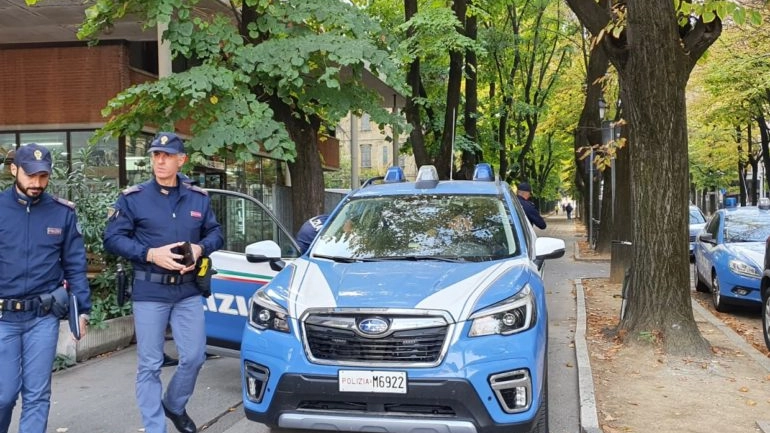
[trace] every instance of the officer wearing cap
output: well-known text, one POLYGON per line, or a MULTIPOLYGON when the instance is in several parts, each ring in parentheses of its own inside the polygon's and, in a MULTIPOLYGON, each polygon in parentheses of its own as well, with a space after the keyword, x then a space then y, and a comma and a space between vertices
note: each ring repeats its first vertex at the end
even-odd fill
POLYGON ((223 237, 206 192, 188 182, 179 171, 187 159, 182 139, 173 133, 161 132, 154 138, 148 151, 151 155, 154 178, 123 190, 110 213, 104 237, 104 246, 107 251, 130 260, 133 266, 133 283, 132 302, 137 344, 137 359, 136 396, 146 433, 167 433, 165 417, 169 418, 179 432, 194 433, 197 427, 186 411, 186 405, 193 392, 197 377, 205 359, 205 344, 204 313, 199 290, 195 282, 195 264, 185 265, 179 248, 189 241, 194 261, 223 247, 223 237), (164 361, 164 345, 166 330, 169 323, 179 355, 179 363, 164 392, 160 377, 161 367, 164 361))
POLYGON ((313 217, 306 221, 300 228, 295 237, 297 243, 300 249, 300 255, 305 253, 328 218, 328 214, 321 214, 313 217))
POLYGON ((518 183, 517 192, 517 197, 529 221, 535 226, 541 229, 546 229, 546 223, 540 214, 535 204, 530 201, 531 197, 531 187, 529 183, 525 182, 518 183))
POLYGON ((80 317, 81 337, 85 334, 89 311, 91 307, 84 242, 79 228, 73 203, 50 195, 46 192, 52 167, 52 156, 46 147, 31 142, 18 148, 10 170, 15 179, 14 185, 0 193, 0 211, 3 223, 0 227, 0 273, 2 280, 0 287, 0 363, 2 374, 0 381, 0 432, 8 432, 14 406, 21 392, 23 404, 19 421, 19 433, 45 433, 50 409, 51 377, 59 333, 59 321, 67 312, 67 293, 64 282, 76 296, 80 312, 85 313, 80 317))

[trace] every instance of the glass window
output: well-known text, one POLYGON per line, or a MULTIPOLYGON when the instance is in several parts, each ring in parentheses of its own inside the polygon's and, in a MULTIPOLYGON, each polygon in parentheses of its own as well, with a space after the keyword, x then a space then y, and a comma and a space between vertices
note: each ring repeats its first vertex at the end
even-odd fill
POLYGON ((70 133, 70 147, 72 151, 72 155, 71 160, 74 168, 79 163, 83 162, 83 158, 87 157, 86 166, 87 170, 86 175, 90 178, 103 180, 118 185, 119 179, 118 141, 114 138, 104 138, 90 147, 88 142, 95 132, 91 131, 74 131, 70 133))
POLYGON ((282 257, 297 257, 299 252, 291 236, 280 227, 270 212, 250 197, 233 193, 210 193, 212 208, 222 228, 225 243, 222 249, 228 251, 244 253, 246 246, 252 243, 265 240, 273 240, 281 247, 282 257))
POLYGON ((382 149, 382 166, 387 167, 389 163, 389 150, 387 145, 384 145, 382 149))
POLYGON ((312 254, 344 258, 383 259, 398 257, 462 259, 476 261, 497 259, 518 254, 519 249, 515 233, 510 229, 508 213, 503 202, 497 196, 445 195, 406 195, 361 198, 347 202, 333 220, 327 222, 312 250, 312 254))
POLYGON ((136 137, 130 137, 126 138, 126 154, 125 159, 126 185, 133 185, 141 183, 150 178, 152 171, 149 154, 145 151, 148 149, 152 139, 152 136, 148 134, 143 134, 136 137))
POLYGON ((371 129, 371 123, 369 114, 365 113, 364 113, 360 119, 360 130, 363 131, 370 131, 371 129))
POLYGON ((372 164, 371 159, 371 151, 372 147, 371 144, 364 144, 360 146, 360 150, 361 148, 360 155, 361 163, 360 167, 367 168, 371 168, 372 164))

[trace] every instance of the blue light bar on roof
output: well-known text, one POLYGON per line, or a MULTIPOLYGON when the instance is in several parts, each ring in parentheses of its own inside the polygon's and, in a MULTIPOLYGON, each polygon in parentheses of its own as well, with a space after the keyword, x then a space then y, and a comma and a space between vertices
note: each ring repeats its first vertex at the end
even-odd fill
POLYGON ((494 174, 491 165, 488 163, 478 163, 475 167, 472 179, 478 181, 494 181, 494 174))
POLYGON ((383 179, 383 183, 391 183, 404 182, 406 179, 402 168, 397 166, 393 166, 388 168, 385 174, 383 179))

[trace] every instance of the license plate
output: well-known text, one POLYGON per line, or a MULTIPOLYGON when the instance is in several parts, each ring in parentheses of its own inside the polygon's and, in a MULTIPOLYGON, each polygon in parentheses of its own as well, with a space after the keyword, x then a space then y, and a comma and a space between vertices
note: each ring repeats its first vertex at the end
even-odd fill
POLYGON ((338 377, 339 392, 357 392, 380 393, 395 393, 406 394, 407 390, 407 377, 406 372, 391 371, 351 370, 339 370, 338 377))

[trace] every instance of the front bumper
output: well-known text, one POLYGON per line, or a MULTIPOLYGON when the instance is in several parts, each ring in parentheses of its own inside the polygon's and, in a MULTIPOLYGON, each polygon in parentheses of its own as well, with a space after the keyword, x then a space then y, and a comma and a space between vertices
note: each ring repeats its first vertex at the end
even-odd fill
POLYGON ((762 302, 759 288, 761 279, 744 277, 727 270, 721 274, 725 277, 719 276, 720 295, 728 301, 732 305, 759 306, 762 302))
POLYGON ((387 433, 502 433, 529 432, 546 413, 544 393, 547 331, 543 322, 531 330, 513 336, 493 336, 455 340, 439 366, 413 369, 405 366, 362 369, 405 371, 408 379, 407 394, 340 392, 338 382, 339 369, 351 370, 357 367, 312 364, 308 361, 302 345, 296 336, 256 330, 248 325, 245 329, 241 354, 244 408, 248 419, 271 426, 336 431, 375 431, 387 433), (518 412, 511 410, 512 400, 527 393, 528 406, 518 412))
POLYGON ((247 419, 280 428, 349 431, 375 431, 395 433, 435 432, 456 433, 497 432, 501 433, 530 432, 537 418, 533 417, 521 423, 500 425, 490 418, 484 405, 470 384, 463 380, 410 380, 408 394, 384 394, 342 393, 338 391, 336 377, 289 374, 282 376, 267 412, 258 412, 245 405, 247 419))

